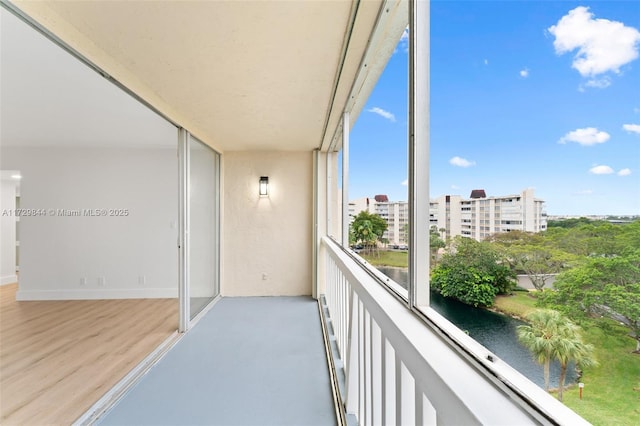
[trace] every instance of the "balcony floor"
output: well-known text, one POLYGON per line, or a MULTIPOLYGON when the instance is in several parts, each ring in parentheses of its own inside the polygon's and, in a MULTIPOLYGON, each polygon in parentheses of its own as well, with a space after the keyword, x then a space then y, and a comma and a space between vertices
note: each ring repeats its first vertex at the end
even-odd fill
POLYGON ((223 298, 124 397, 115 407, 99 420, 100 425, 198 425, 335 425, 336 421, 319 316, 317 302, 309 297, 251 297, 247 298, 223 298))

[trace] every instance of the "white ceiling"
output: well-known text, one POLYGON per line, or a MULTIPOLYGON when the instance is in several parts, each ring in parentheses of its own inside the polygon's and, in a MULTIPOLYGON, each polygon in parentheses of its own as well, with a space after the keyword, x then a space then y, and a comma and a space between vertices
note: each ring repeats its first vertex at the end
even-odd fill
MULTIPOLYGON (((354 18, 354 2, 344 0, 262 1, 145 2, 139 1, 89 2, 83 1, 15 2, 23 11, 167 116, 219 150, 310 150, 320 147, 327 134, 335 129, 357 74, 380 9, 380 0, 360 2, 354 18), (343 50, 344 41, 349 41, 347 51, 343 50)), ((175 137, 175 128, 140 106, 59 49, 50 49, 52 44, 2 11, 2 144, 75 144, 89 137, 96 144, 122 143, 144 145, 175 137)))

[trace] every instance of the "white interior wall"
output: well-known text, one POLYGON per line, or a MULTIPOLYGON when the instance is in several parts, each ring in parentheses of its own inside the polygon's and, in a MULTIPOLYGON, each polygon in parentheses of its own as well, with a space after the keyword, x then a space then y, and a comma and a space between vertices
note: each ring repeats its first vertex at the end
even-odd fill
POLYGON ((312 261, 311 257, 312 231, 312 175, 313 165, 312 152, 224 152, 224 204, 223 265, 224 277, 221 290, 224 296, 257 296, 312 295, 312 261), (261 198, 258 194, 258 183, 260 176, 269 176, 269 198, 261 198))
POLYGON ((0 256, 1 260, 0 269, 0 285, 10 284, 17 282, 16 267, 16 217, 14 214, 16 206, 16 181, 3 180, 1 181, 0 202, 0 256))
POLYGON ((17 300, 46 300, 157 297, 177 297, 177 204, 178 196, 176 148, 80 148, 62 147, 24 148, 2 147, 2 168, 20 170, 23 177, 21 184, 21 208, 26 209, 44 209, 42 215, 20 218, 20 283, 17 300), (82 209, 128 209, 128 216, 89 217, 83 214, 82 209), (82 216, 62 216, 58 209, 78 210, 82 216))

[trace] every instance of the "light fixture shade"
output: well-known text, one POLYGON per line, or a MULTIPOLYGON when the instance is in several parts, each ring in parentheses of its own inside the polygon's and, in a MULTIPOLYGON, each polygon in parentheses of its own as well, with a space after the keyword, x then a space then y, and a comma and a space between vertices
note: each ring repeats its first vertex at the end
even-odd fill
POLYGON ((259 193, 260 197, 267 197, 268 195, 268 190, 269 182, 268 184, 269 178, 266 176, 261 176, 259 182, 259 193))

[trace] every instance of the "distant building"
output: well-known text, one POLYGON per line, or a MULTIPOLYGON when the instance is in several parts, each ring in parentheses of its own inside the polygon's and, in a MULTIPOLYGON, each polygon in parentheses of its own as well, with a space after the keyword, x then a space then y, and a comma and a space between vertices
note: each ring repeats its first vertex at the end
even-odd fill
MULTIPOLYGON (((474 189, 467 200, 458 195, 444 195, 430 201, 430 226, 435 226, 440 232, 443 239, 452 238, 459 235, 475 239, 479 241, 495 233, 517 230, 529 232, 541 232, 547 229, 547 219, 543 200, 535 198, 533 189, 525 189, 520 194, 488 197, 484 189, 474 189)), ((349 202, 349 211, 350 221, 362 211, 377 214, 387 221, 388 228, 383 236, 391 245, 404 245, 408 243, 406 232, 408 224, 408 205, 407 201, 391 202, 386 195, 377 195, 373 197, 363 197, 349 202)))
POLYGON ((360 198, 349 202, 349 211, 350 223, 360 212, 365 211, 373 214, 377 214, 387 221, 388 228, 383 236, 392 245, 404 245, 408 243, 407 239, 408 213, 408 203, 404 201, 398 202, 391 202, 386 195, 377 195, 371 198, 367 197, 360 198))
POLYGON ((444 237, 453 237, 460 235, 475 239, 479 241, 495 233, 508 232, 515 230, 530 232, 540 232, 546 230, 547 224, 546 212, 544 210, 544 201, 534 197, 534 189, 525 189, 520 194, 512 195, 487 197, 484 189, 473 190, 468 200, 456 195, 444 195, 430 202, 430 225, 435 226, 440 230, 444 237))

